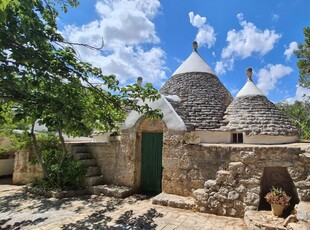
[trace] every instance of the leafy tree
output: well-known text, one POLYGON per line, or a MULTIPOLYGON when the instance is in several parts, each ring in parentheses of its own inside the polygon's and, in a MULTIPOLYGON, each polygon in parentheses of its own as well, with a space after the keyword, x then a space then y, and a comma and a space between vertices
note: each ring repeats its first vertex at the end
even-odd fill
POLYGON ((286 102, 278 103, 277 106, 288 116, 291 121, 299 131, 300 135, 300 138, 303 139, 310 140, 310 105, 309 101, 296 101, 292 104, 290 104, 286 102))
POLYGON ((305 43, 306 44, 299 44, 298 46, 298 50, 295 51, 295 53, 297 57, 299 60, 297 64, 299 69, 299 82, 301 86, 306 88, 310 88, 310 27, 306 27, 305 29, 304 27, 305 43))
POLYGON ((58 132, 63 154, 58 167, 63 165, 67 154, 62 133, 74 136, 89 134, 94 129, 108 131, 117 128, 119 123, 123 121, 126 115, 126 109, 132 109, 152 117, 161 117, 158 110, 153 111, 148 105, 138 106, 135 102, 138 98, 154 100, 160 97, 151 84, 146 84, 144 88, 136 84, 122 88, 114 75, 105 76, 100 69, 78 59, 73 45, 84 45, 67 42, 58 31, 56 20, 59 8, 66 12, 68 7, 76 7, 79 3, 75 0, 5 0, 0 3, 0 103, 1 107, 0 114, 0 121, 5 119, 4 114, 8 104, 14 103, 14 120, 30 124, 30 133, 34 151, 43 169, 44 175, 49 180, 48 170, 39 148, 34 130, 35 122, 46 125, 49 129, 58 132), (90 83, 91 78, 98 78, 102 83, 103 87, 90 83))

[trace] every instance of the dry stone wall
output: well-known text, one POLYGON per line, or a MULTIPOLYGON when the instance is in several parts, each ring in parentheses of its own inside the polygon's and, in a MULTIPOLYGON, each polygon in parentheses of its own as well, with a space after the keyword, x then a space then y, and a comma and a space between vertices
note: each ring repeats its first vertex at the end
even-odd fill
POLYGON ((296 147, 264 146, 241 146, 225 145, 221 146, 217 145, 190 145, 182 144, 182 135, 170 135, 166 134, 165 139, 163 161, 163 192, 185 196, 195 196, 197 207, 199 211, 223 215, 242 217, 245 211, 250 209, 257 210, 261 199, 261 181, 265 167, 284 167, 288 172, 294 183, 299 199, 303 201, 310 201, 310 154, 296 147))
POLYGON ((23 150, 15 153, 14 169, 13 176, 13 184, 26 184, 30 183, 36 178, 40 178, 44 175, 43 174, 41 166, 37 163, 35 165, 34 160, 36 159, 34 153, 33 153, 29 150, 23 150))

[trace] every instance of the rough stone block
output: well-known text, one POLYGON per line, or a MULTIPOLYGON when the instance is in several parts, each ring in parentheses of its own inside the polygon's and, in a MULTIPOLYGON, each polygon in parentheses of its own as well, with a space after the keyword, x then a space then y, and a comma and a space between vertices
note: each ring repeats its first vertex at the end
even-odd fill
POLYGON ((257 160, 257 156, 254 152, 250 151, 241 151, 240 153, 242 157, 242 162, 246 164, 255 163, 257 160))
POLYGON ((259 202, 259 197, 260 199, 259 195, 251 192, 247 192, 245 197, 244 198, 244 203, 250 205, 258 206, 259 202))
POLYGON ((233 175, 237 174, 241 174, 244 173, 245 165, 241 162, 232 162, 230 163, 229 164, 229 170, 233 175))
POLYGON ((228 193, 228 199, 231 200, 235 200, 239 198, 239 195, 236 191, 232 191, 228 193))
POLYGON ((305 223, 307 222, 299 221, 301 222, 293 223, 289 223, 287 227, 287 230, 309 230, 310 228, 310 223, 305 223))
POLYGON ((230 181, 231 173, 229 171, 223 170, 221 170, 217 172, 216 177, 216 182, 217 184, 224 183, 230 181))
POLYGON ((204 189, 198 189, 193 192, 194 197, 198 203, 202 202, 206 202, 207 201, 209 196, 208 197, 208 193, 206 193, 204 189))
POLYGON ((101 176, 91 176, 93 177, 89 177, 85 178, 85 185, 87 186, 91 186, 98 185, 103 183, 103 177, 101 176))
POLYGON ((125 198, 133 194, 133 189, 129 187, 112 185, 96 185, 98 186, 93 186, 87 189, 89 190, 91 194, 98 195, 103 195, 111 197, 121 198, 125 198))
POLYGON ((285 227, 290 223, 294 223, 298 221, 295 215, 290 215, 284 220, 283 225, 285 227))
POLYGON ((214 180, 207 180, 204 184, 204 188, 206 192, 213 191, 217 191, 219 190, 219 186, 218 186, 216 181, 214 180))
POLYGON ((308 222, 310 223, 310 202, 301 202, 295 206, 295 208, 297 212, 297 214, 296 215, 298 220, 308 222))

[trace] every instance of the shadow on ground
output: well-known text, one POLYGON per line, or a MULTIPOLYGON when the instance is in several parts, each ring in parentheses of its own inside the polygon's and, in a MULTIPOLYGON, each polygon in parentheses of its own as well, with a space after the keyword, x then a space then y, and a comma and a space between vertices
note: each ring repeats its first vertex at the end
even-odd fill
POLYGON ((80 200, 85 200, 85 203, 87 203, 88 197, 80 197, 64 199, 59 200, 46 198, 45 197, 32 194, 26 193, 21 190, 20 191, 12 193, 12 195, 1 196, 0 205, 0 212, 13 212, 30 200, 36 204, 32 204, 30 208, 34 210, 34 213, 42 213, 48 211, 52 209, 56 209, 57 210, 69 205, 72 201, 79 199, 80 200))
POLYGON ((19 222, 15 222, 15 223, 11 225, 12 224, 6 224, 7 222, 11 220, 11 218, 7 218, 9 219, 4 219, 0 220, 0 224, 0 229, 14 229, 14 230, 23 229, 23 227, 29 226, 33 225, 34 226, 40 223, 45 221, 48 218, 38 218, 34 220, 24 220, 19 222), (1 226, 6 226, 3 228, 1 226))
POLYGON ((21 186, 20 189, 11 193, 1 190, 7 194, 0 193, 0 213, 19 213, 28 210, 30 215, 41 214, 44 216, 35 219, 27 218, 23 220, 14 221, 14 217, 10 216, 0 219, 0 229, 22 229, 28 226, 34 226, 44 222, 49 219, 45 212, 52 213, 58 210, 62 210, 71 207, 71 210, 75 213, 83 213, 85 209, 96 210, 85 218, 74 223, 67 224, 62 226, 62 229, 107 229, 111 230, 120 229, 155 229, 157 225, 156 225, 153 218, 158 218, 164 216, 153 208, 140 215, 135 214, 133 210, 125 211, 116 220, 111 218, 109 214, 121 208, 125 204, 133 205, 140 200, 150 199, 150 196, 140 195, 135 195, 126 199, 110 198, 99 196, 84 196, 60 199, 45 198, 45 197, 24 192, 21 186), (74 201, 78 201, 78 205, 76 204, 72 206, 74 201))
POLYGON ((100 211, 94 213, 86 217, 86 218, 75 223, 68 224, 63 226, 62 229, 66 230, 77 229, 101 229, 112 230, 135 229, 156 229, 157 226, 154 221, 154 218, 158 218, 164 216, 153 208, 149 209, 146 213, 138 216, 134 216, 133 210, 125 211, 113 224, 113 226, 108 226, 108 223, 112 221, 112 218, 108 216, 107 213, 115 210, 114 204, 108 206, 104 209, 100 211))

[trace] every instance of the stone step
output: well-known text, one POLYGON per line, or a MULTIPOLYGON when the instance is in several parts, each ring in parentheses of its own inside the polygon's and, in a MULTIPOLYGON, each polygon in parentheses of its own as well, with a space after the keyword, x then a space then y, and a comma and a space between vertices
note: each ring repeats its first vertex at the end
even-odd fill
POLYGON ((72 147, 72 152, 73 154, 83 152, 87 152, 88 151, 88 147, 85 145, 77 145, 72 147))
POLYGON ((134 192, 133 188, 123 186, 109 185, 98 185, 96 186, 92 186, 88 188, 89 192, 94 195, 101 195, 118 198, 124 198, 128 197, 133 194, 134 194, 134 192))
POLYGON ((86 152, 81 152, 73 154, 74 159, 78 160, 85 159, 91 159, 92 157, 90 153, 86 152))
POLYGON ((100 167, 96 166, 91 166, 87 168, 87 172, 86 177, 97 176, 99 176, 101 174, 100 167))
POLYGON ((164 193, 160 193, 152 199, 152 203, 158 205, 167 206, 171 207, 176 208, 191 210, 196 210, 196 208, 195 199, 194 199, 190 197, 186 197, 170 194, 164 193))
POLYGON ((86 166, 97 166, 97 162, 96 159, 81 159, 80 162, 82 163, 86 166))
POLYGON ((85 180, 85 185, 88 186, 93 186, 103 184, 103 182, 104 180, 102 175, 98 176, 86 177, 85 180))

